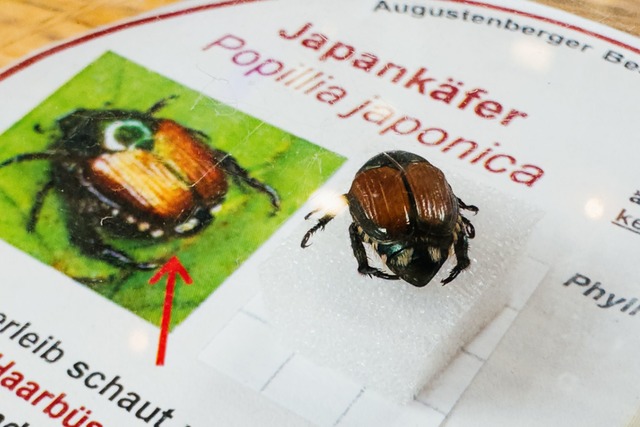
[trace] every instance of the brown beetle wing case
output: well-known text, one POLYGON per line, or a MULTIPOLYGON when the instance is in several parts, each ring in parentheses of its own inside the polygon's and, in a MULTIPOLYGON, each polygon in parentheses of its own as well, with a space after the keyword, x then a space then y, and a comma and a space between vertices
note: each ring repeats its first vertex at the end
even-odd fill
POLYGON ((211 150, 198 141, 186 128, 171 120, 161 120, 154 136, 154 147, 153 152, 159 156, 166 165, 170 167, 179 178, 190 185, 202 199, 211 201, 211 205, 215 204, 226 194, 228 186, 224 171, 218 165, 219 161, 211 150))
POLYGON ((440 234, 445 235, 450 234, 454 228, 459 210, 458 202, 443 174, 439 169, 425 162, 420 163, 411 163, 405 167, 405 178, 410 189, 417 215, 419 227, 429 230, 429 234, 436 235, 440 234))
POLYGON ((136 211, 143 212, 166 219, 177 219, 194 204, 193 195, 188 185, 179 178, 170 168, 151 153, 143 150, 135 150, 102 155, 98 157, 90 163, 89 178, 95 185, 96 189, 116 201, 122 202, 125 206, 134 208, 136 211))
POLYGON ((410 213, 407 209, 410 205, 410 196, 407 191, 401 171, 390 167, 383 167, 361 171, 357 174, 347 195, 352 216, 358 219, 359 223, 368 235, 382 241, 391 239, 408 234, 411 230, 410 213))
POLYGON ((227 182, 224 172, 218 165, 218 161, 213 152, 201 143, 185 128, 175 122, 168 120, 161 120, 154 135, 153 151, 130 150, 101 155, 91 162, 89 170, 90 180, 94 182, 98 191, 136 211, 175 222, 179 222, 186 215, 190 213, 199 200, 205 200, 209 206, 213 206, 223 198, 227 191, 227 182))

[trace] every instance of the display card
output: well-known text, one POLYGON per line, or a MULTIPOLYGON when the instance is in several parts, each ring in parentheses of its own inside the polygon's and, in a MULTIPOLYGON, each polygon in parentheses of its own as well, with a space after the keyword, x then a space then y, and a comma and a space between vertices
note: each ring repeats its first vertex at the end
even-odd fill
POLYGON ((187 1, 44 49, 0 72, 0 426, 154 427, 259 426, 566 426, 624 426, 640 422, 640 367, 634 355, 640 346, 640 269, 636 260, 640 243, 639 129, 640 41, 628 34, 537 4, 504 0, 339 1, 187 1))

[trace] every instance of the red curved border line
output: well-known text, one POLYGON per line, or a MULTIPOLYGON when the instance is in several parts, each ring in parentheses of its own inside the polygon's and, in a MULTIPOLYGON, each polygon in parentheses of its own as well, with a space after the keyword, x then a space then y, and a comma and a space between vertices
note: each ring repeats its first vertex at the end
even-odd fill
MULTIPOLYGON (((97 38, 126 29, 150 23, 212 9, 245 3, 251 3, 263 0, 229 0, 220 3, 203 5, 176 11, 134 20, 103 29, 60 44, 32 56, 7 69, 0 74, 0 82, 35 63, 56 53, 97 38)), ((469 0, 442 0, 445 1, 501 11, 538 20, 556 25, 585 34, 629 50, 640 55, 640 49, 614 39, 578 26, 542 16, 505 7, 469 0)))

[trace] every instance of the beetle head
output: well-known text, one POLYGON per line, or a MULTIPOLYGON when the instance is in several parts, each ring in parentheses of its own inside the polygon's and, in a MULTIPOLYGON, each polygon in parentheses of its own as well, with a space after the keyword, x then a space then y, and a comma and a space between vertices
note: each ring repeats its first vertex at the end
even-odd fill
POLYGON ((428 284, 439 270, 446 260, 447 254, 439 255, 441 250, 433 248, 429 249, 423 248, 418 249, 410 246, 408 246, 388 258, 386 264, 390 270, 403 280, 417 287, 422 287, 428 284))
POLYGON ((118 110, 96 110, 78 109, 58 119, 57 124, 61 134, 55 147, 67 153, 83 157, 95 157, 103 153, 137 149, 149 150, 153 148, 153 135, 158 121, 149 114, 136 111, 118 110))

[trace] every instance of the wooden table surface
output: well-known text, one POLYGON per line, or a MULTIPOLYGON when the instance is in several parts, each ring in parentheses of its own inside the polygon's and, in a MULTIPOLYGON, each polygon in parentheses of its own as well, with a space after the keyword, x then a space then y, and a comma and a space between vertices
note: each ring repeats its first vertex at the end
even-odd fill
MULTIPOLYGON (((51 43, 80 35, 94 28, 112 23, 169 4, 176 3, 176 0, 0 0, 0 69, 15 62, 20 58, 51 43)), ((640 0, 538 0, 536 2, 559 8, 635 35, 640 35, 640 0)), ((513 1, 517 8, 517 0, 513 1)))

